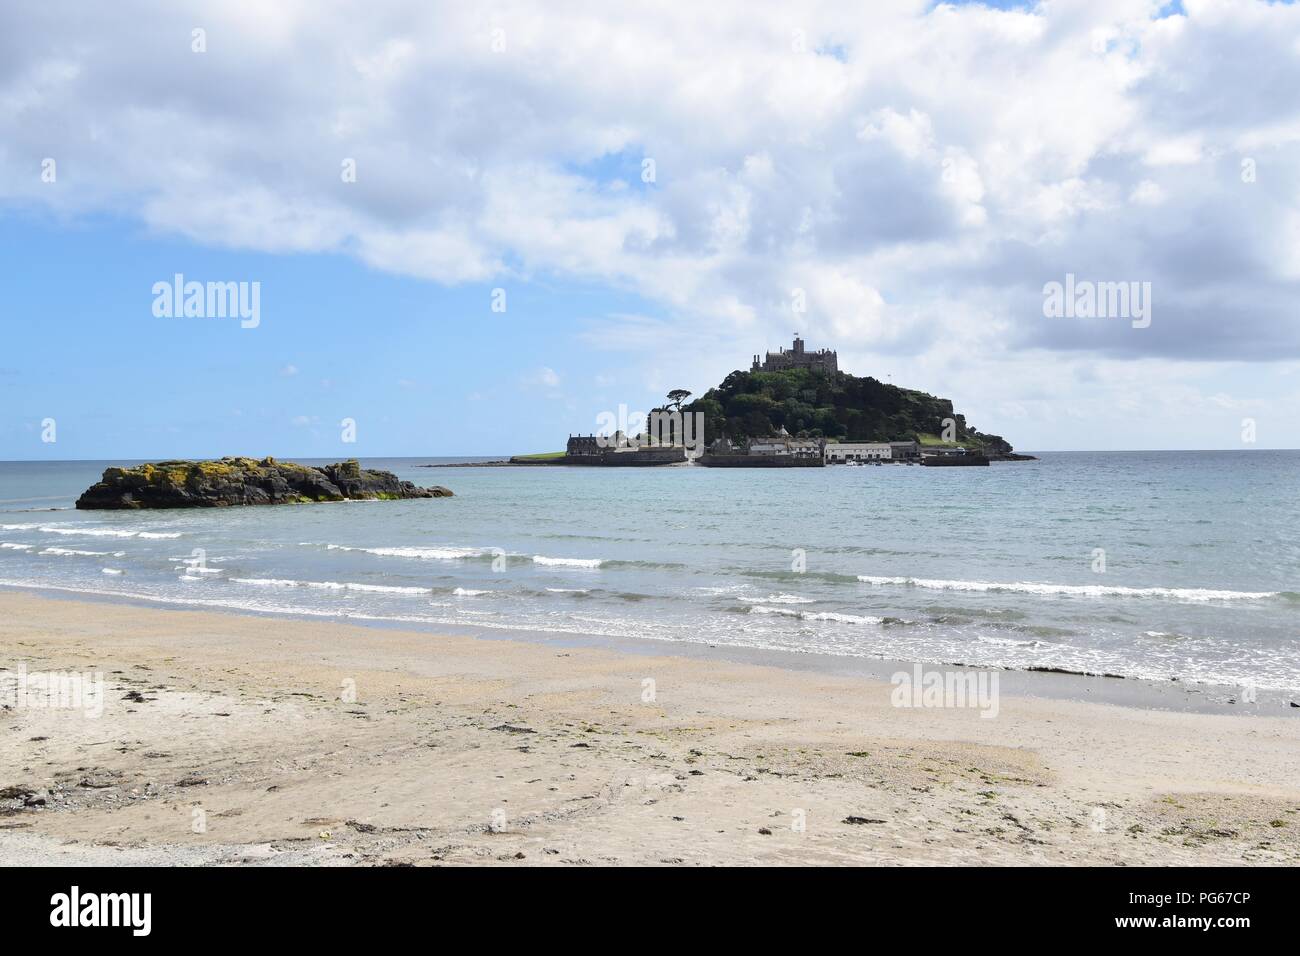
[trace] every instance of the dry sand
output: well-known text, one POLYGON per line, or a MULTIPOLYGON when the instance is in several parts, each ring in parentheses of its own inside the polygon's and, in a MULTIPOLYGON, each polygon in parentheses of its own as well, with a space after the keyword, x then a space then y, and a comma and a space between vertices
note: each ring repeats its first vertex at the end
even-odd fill
POLYGON ((103 672, 103 715, 17 706, 0 709, 0 864, 82 863, 417 864, 1295 864, 1300 861, 1300 721, 1286 718, 1166 712, 1095 703, 1003 697, 995 720, 968 709, 896 709, 887 682, 766 667, 300 621, 61 600, 7 591, 0 594, 0 667, 11 672, 103 672))

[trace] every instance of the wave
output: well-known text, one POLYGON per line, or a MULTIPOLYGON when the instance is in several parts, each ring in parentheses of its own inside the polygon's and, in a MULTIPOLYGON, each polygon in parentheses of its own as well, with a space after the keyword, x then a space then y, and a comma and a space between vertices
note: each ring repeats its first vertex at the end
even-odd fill
MULTIPOLYGON (((1139 660, 1122 660, 1100 650, 1036 643, 1018 647, 1005 640, 966 642, 961 650, 954 647, 912 647, 852 639, 853 634, 886 637, 891 626, 916 627, 917 623, 886 617, 880 624, 881 630, 850 628, 827 634, 834 639, 807 646, 793 645, 780 628, 723 626, 720 630, 693 629, 689 634, 656 625, 653 618, 639 621, 573 617, 565 622, 496 620, 479 611, 473 620, 474 627, 497 630, 599 636, 688 643, 708 643, 794 653, 805 651, 843 657, 861 657, 1023 670, 1059 670, 1089 674, 1111 673, 1148 681, 1180 680, 1190 683, 1239 687, 1244 683, 1294 694, 1298 687, 1295 669, 1287 660, 1278 661, 1262 652, 1254 660, 1238 661, 1171 660, 1149 664, 1139 660), (985 649, 963 657, 963 650, 985 649)), ((118 578, 104 576, 99 586, 61 586, 45 581, 0 578, 0 587, 106 597, 181 607, 222 609, 237 612, 344 621, 459 627, 467 623, 466 615, 474 611, 463 602, 420 601, 420 606, 441 609, 428 614, 407 613, 365 612, 346 602, 292 605, 274 598, 276 588, 210 591, 175 594, 147 593, 118 578)), ((772 610, 799 617, 811 612, 777 606, 772 610)), ((843 615, 846 624, 872 621, 855 615, 843 615)), ((727 610, 761 614, 747 607, 727 610)))
POLYGON ((861 576, 832 572, 777 570, 763 570, 741 567, 734 567, 726 569, 745 576, 787 582, 793 582, 803 580, 816 580, 831 583, 857 583, 861 576))
POLYGON ((452 595, 459 597, 473 597, 493 593, 489 590, 480 590, 458 587, 453 590, 452 595))
MULTIPOLYGON (((368 548, 338 544, 303 541, 298 544, 304 547, 322 547, 328 550, 366 553, 378 556, 428 560, 451 561, 495 559, 499 557, 518 558, 528 558, 526 554, 507 552, 497 547, 467 547, 445 546, 436 547, 394 546, 368 548)), ((532 562, 541 566, 583 568, 589 569, 623 567, 630 567, 678 570, 687 567, 679 563, 632 560, 612 560, 597 558, 573 558, 531 555, 532 562)))
POLYGON ((1143 588, 1097 585, 1066 585, 1026 582, 1011 583, 912 578, 908 577, 858 575, 857 581, 877 586, 894 585, 939 590, 982 592, 1006 592, 1047 595, 1144 597, 1171 598, 1190 601, 1234 600, 1257 600, 1281 596, 1282 592, 1247 592, 1215 589, 1148 587, 1143 588))
POLYGON ((71 536, 108 537, 126 538, 169 539, 182 537, 182 532, 151 532, 99 527, 46 525, 40 524, 27 524, 25 525, 6 525, 0 526, 4 530, 27 530, 36 529, 43 533, 71 536))
POLYGON ((175 597, 138 591, 57 585, 46 582, 0 579, 0 586, 75 594, 86 594, 114 598, 122 598, 185 607, 212 607, 244 612, 281 614, 292 617, 306 616, 310 617, 409 622, 414 623, 442 623, 436 620, 403 615, 381 616, 368 616, 347 610, 293 606, 263 605, 227 599, 204 599, 192 597, 175 597))
POLYGON ((126 573, 122 570, 105 567, 101 569, 101 573, 107 575, 111 575, 116 576, 126 573))
POLYGON ((63 548, 59 547, 48 547, 39 552, 38 555, 73 556, 107 556, 122 557, 126 553, 121 551, 113 552, 105 552, 63 548))
POLYGON ((379 556, 413 558, 424 560, 434 560, 451 561, 492 555, 492 551, 487 549, 467 548, 428 548, 390 547, 386 548, 358 549, 365 552, 379 556))
POLYGON ((230 582, 255 586, 292 588, 297 587, 330 590, 341 590, 384 593, 431 594, 433 590, 429 588, 383 585, 377 585, 349 582, 330 582, 301 581, 290 579, 240 578, 230 578, 230 582))
POLYGON ((827 622, 849 624, 861 624, 880 625, 886 622, 885 618, 873 616, 846 614, 837 612, 810 612, 781 607, 772 607, 764 605, 753 605, 749 607, 749 613, 774 615, 797 618, 801 620, 812 622, 827 622))
POLYGON ((497 555, 499 549, 483 548, 442 547, 437 548, 401 546, 369 548, 327 543, 323 545, 312 542, 299 542, 300 546, 313 547, 324 547, 328 550, 337 550, 372 554, 377 556, 449 561, 497 555))
POLYGON ((1047 642, 1036 640, 1018 640, 987 635, 976 635, 975 640, 980 643, 988 644, 1007 647, 1032 647, 1030 648, 1049 646, 1047 642))
POLYGON ((740 597, 737 599, 748 603, 761 604, 807 604, 816 603, 815 599, 784 593, 779 594, 770 594, 765 598, 754 598, 740 597))
POLYGON ((603 559, 558 558, 539 555, 534 555, 532 559, 535 564, 546 566, 556 566, 595 569, 602 567, 603 559))
POLYGON ((549 587, 544 590, 550 593, 559 593, 586 594, 590 593, 590 589, 578 588, 553 588, 549 587))
POLYGON ((348 590, 364 592, 414 594, 431 594, 433 589, 413 586, 385 585, 376 585, 348 582, 343 586, 348 590))
POLYGON ((0 544, 0 549, 24 551, 31 550, 33 545, 5 542, 0 544))

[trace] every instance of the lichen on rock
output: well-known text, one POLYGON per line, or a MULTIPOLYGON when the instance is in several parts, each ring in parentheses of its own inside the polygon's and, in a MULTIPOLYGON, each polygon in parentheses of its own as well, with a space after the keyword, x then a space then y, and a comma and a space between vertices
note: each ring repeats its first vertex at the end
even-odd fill
POLYGON ((356 458, 318 468, 290 462, 279 462, 272 458, 227 457, 217 460, 193 461, 171 460, 130 467, 112 467, 105 470, 100 481, 87 490, 75 503, 78 510, 217 507, 374 499, 393 500, 453 496, 451 491, 442 487, 422 488, 387 471, 362 469, 356 458))

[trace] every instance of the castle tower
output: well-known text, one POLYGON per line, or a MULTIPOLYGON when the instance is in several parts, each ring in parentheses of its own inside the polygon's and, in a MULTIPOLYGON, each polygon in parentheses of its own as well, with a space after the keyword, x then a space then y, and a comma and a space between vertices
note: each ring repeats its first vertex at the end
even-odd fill
POLYGON ((821 349, 814 351, 807 351, 803 340, 798 332, 794 333, 792 348, 787 350, 783 348, 776 352, 769 351, 764 359, 759 356, 754 356, 752 371, 777 371, 785 369, 805 368, 833 373, 838 371, 837 353, 833 350, 821 349))

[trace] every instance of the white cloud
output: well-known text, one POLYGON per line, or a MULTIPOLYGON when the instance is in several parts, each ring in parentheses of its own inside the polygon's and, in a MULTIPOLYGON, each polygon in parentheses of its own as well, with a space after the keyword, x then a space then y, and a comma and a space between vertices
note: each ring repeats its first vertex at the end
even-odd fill
POLYGON ((740 0, 602 8, 576 2, 400 5, 232 2, 205 9, 208 53, 190 52, 193 10, 129 2, 98 8, 56 1, 7 9, 0 51, 0 202, 46 205, 61 214, 106 211, 138 217, 153 231, 241 249, 349 254, 375 268, 449 284, 557 275, 633 291, 662 310, 652 319, 617 318, 588 336, 606 347, 689 342, 702 376, 786 340, 792 327, 873 367, 952 370, 950 356, 978 356, 995 378, 1054 354, 1095 364, 1097 375, 1070 388, 1113 395, 1116 363, 1143 359, 1268 361, 1300 355, 1296 236, 1300 209, 1300 8, 1292 4, 1186 0, 1186 15, 1160 16, 1164 0, 1046 0, 1031 9, 1001 11, 973 4, 804 2, 770 9, 740 0), (1150 330, 1042 323, 1038 289, 1067 272, 1102 280, 1151 280, 1161 306, 1150 330), (790 314, 789 291, 807 289, 809 312, 790 314), (57 184, 40 182, 41 158, 59 160, 57 184), (655 182, 640 182, 641 158, 654 159, 655 182), (1257 181, 1242 182, 1242 158, 1257 163, 1257 181), (505 52, 492 52, 492 29, 504 30, 505 52), (356 161, 356 182, 340 177, 344 160, 356 161), (791 43, 795 26, 807 37, 803 53, 791 43))
POLYGON ((1159 184, 1149 180, 1143 180, 1134 187, 1130 194, 1130 201, 1144 205, 1158 205, 1166 200, 1166 193, 1159 184))

